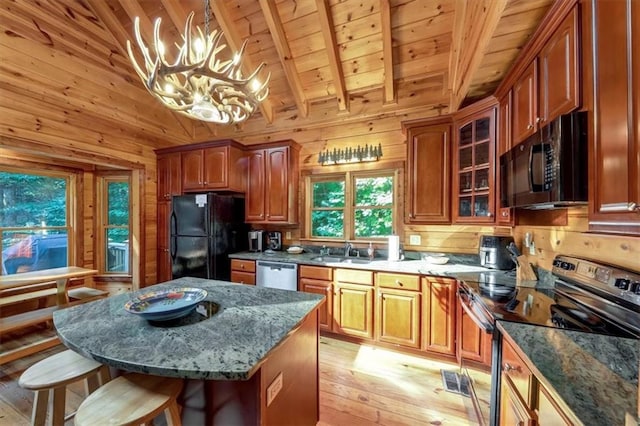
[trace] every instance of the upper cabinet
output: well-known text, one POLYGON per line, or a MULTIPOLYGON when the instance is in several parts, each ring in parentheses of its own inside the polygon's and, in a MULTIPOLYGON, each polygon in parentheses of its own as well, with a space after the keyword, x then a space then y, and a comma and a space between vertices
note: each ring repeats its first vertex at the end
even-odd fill
POLYGON ((588 4, 592 7, 590 23, 594 48, 591 59, 593 76, 593 117, 589 117, 595 131, 590 134, 589 167, 590 173, 589 220, 590 230, 618 233, 640 234, 640 50, 640 1, 617 1, 603 2, 595 1, 588 4))
POLYGON ((407 139, 407 177, 405 203, 406 214, 405 221, 409 223, 451 223, 450 201, 451 158, 450 160, 452 122, 450 116, 432 119, 422 120, 414 120, 401 123, 407 139))
POLYGON ((513 107, 512 102, 512 91, 510 90, 499 101, 497 124, 498 128, 497 132, 496 172, 495 188, 496 208, 497 213, 496 218, 496 223, 502 225, 513 226, 515 222, 514 213, 513 209, 506 207, 502 207, 500 197, 502 185, 506 184, 501 173, 500 162, 500 156, 508 151, 512 145, 512 111, 513 107))
POLYGON ((483 101, 475 104, 456 115, 455 120, 456 136, 454 140, 453 159, 453 214, 454 222, 461 223, 474 223, 495 222, 495 134, 496 110, 497 104, 493 97, 483 101))
POLYGON ((240 145, 232 141, 220 141, 218 146, 211 146, 182 152, 182 185, 185 192, 203 191, 204 190, 245 192, 245 172, 244 153, 240 145))
POLYGON ((285 141, 253 147, 248 153, 247 168, 248 166, 245 217, 247 223, 267 223, 294 224, 298 222, 298 203, 299 169, 298 165, 299 145, 292 141, 285 141))
POLYGON ((543 46, 540 52, 525 69, 513 85, 513 107, 512 128, 514 145, 519 143, 558 116, 570 112, 580 106, 580 80, 578 55, 579 49, 579 25, 578 6, 572 8, 563 20, 543 46))
POLYGON ((173 195, 180 195, 182 192, 181 157, 179 152, 165 154, 158 155, 157 162, 157 177, 158 181, 157 185, 157 195, 158 201, 170 201, 173 195))

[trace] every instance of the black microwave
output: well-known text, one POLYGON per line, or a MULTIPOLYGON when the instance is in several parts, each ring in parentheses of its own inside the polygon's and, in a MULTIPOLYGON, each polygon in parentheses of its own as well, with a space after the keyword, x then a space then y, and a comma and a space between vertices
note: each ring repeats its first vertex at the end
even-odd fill
POLYGON ((588 167, 587 112, 574 112, 555 119, 519 144, 500 156, 500 207, 519 207, 535 209, 562 207, 587 203, 588 167))

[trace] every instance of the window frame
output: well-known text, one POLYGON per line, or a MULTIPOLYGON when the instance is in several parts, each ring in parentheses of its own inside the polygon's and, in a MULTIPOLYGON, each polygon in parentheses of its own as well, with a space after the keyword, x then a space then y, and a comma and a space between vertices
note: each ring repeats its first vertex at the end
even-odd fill
POLYGON ((101 171, 96 176, 96 222, 95 253, 94 260, 99 275, 106 276, 133 277, 133 246, 132 242, 134 238, 133 209, 133 197, 132 176, 130 171, 101 171), (112 182, 126 182, 129 184, 129 222, 127 227, 129 236, 128 243, 128 271, 123 272, 119 271, 107 271, 107 257, 108 243, 106 235, 108 229, 119 229, 123 226, 108 225, 108 185, 112 182))
MULTIPOLYGON (((67 266, 74 266, 79 264, 78 253, 83 252, 76 247, 78 240, 78 219, 79 215, 78 208, 79 204, 75 201, 79 199, 78 187, 80 186, 78 172, 74 170, 69 170, 64 168, 38 169, 35 173, 33 168, 8 166, 0 163, 0 171, 10 173, 57 178, 66 180, 66 192, 65 197, 66 209, 65 216, 66 226, 49 226, 43 227, 39 226, 25 227, 0 227, 0 242, 2 241, 2 234, 6 231, 27 231, 60 230, 65 230, 67 237, 67 266)), ((0 252, 6 248, 0 244, 0 252)), ((1 266, 0 268, 0 275, 3 274, 1 266)))
POLYGON ((393 193, 391 209, 392 213, 392 234, 398 234, 402 223, 401 208, 399 201, 401 170, 397 168, 382 168, 367 170, 349 170, 337 172, 319 173, 310 173, 305 175, 304 183, 306 198, 304 216, 304 239, 311 241, 386 241, 387 237, 355 237, 355 231, 355 197, 355 183, 357 178, 392 177, 393 181, 393 193), (313 237, 312 232, 311 214, 313 210, 313 184, 317 182, 335 181, 343 180, 345 184, 344 228, 343 237, 313 237))

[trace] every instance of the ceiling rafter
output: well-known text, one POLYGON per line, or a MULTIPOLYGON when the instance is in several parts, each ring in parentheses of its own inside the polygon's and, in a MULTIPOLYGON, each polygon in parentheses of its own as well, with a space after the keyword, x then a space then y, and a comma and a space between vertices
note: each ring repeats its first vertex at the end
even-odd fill
POLYGON ((393 50, 392 30, 391 21, 391 8, 389 0, 380 0, 382 36, 383 50, 384 76, 384 89, 383 104, 387 105, 397 103, 396 94, 394 85, 393 50))
POLYGON ((309 104, 303 89, 299 74, 296 69, 292 56, 289 44, 285 35, 282 23, 279 16, 275 2, 271 0, 259 0, 260 5, 268 27, 276 48, 288 82, 294 96, 295 102, 299 112, 302 117, 307 117, 309 113, 309 104))
MULTIPOLYGON (((131 34, 124 28, 107 3, 102 0, 88 0, 89 5, 101 22, 103 22, 108 33, 112 35, 121 54, 128 59, 128 53, 126 47, 127 40, 131 40, 131 34)), ((193 138, 196 133, 193 122, 189 119, 177 113, 172 111, 172 114, 183 129, 185 133, 189 138, 193 138)), ((136 74, 135 73, 132 66, 132 74, 136 74)))
MULTIPOLYGON (((216 19, 222 30, 225 36, 226 42, 233 51, 238 51, 242 45, 242 40, 230 14, 226 7, 222 3, 222 1, 212 1, 210 4, 216 19)), ((274 117, 274 111, 272 103, 268 97, 259 105, 262 115, 269 124, 273 123, 274 117)), ((243 71, 247 75, 252 72, 257 68, 249 56, 245 56, 243 60, 243 71)))
POLYGON ((486 0, 468 3, 464 0, 456 0, 453 34, 453 42, 450 59, 450 68, 451 72, 450 81, 451 97, 450 108, 452 112, 458 110, 468 91, 474 75, 480 66, 486 50, 489 44, 507 4, 509 0, 486 0))
POLYGON ((328 56, 330 69, 333 76, 339 111, 348 111, 348 98, 345 85, 344 75, 338 49, 338 45, 336 38, 333 21, 330 11, 330 6, 327 0, 316 0, 317 9, 319 14, 322 32, 326 47, 326 51, 328 56))

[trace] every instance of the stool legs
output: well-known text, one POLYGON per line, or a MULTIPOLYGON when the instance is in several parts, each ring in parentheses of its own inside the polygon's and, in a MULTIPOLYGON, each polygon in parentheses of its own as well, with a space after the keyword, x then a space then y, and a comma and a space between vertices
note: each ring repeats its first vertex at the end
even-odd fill
POLYGON ((41 425, 45 425, 49 396, 49 389, 41 390, 35 392, 32 414, 32 425, 36 426, 41 425))
POLYGON ((65 415, 66 395, 66 386, 62 386, 54 388, 53 393, 53 405, 52 422, 52 426, 64 426, 65 415))

